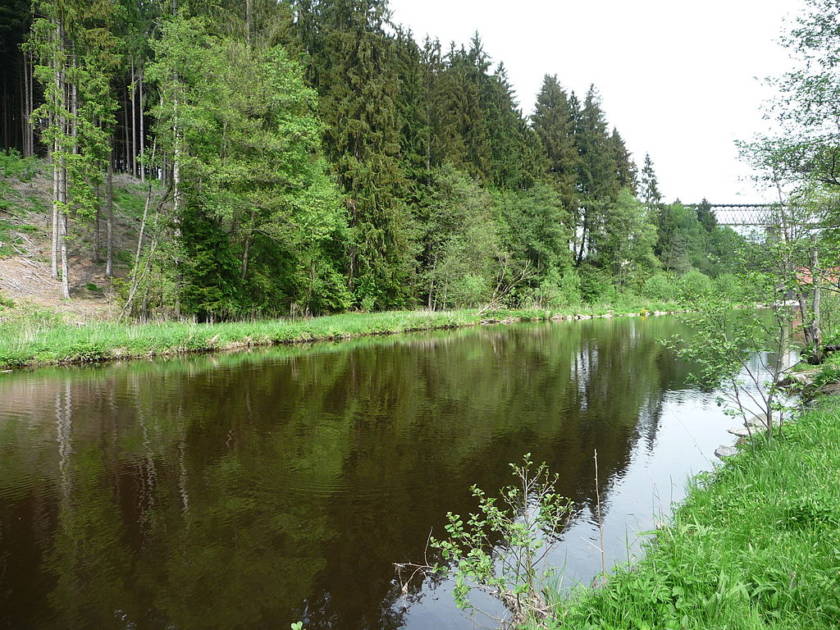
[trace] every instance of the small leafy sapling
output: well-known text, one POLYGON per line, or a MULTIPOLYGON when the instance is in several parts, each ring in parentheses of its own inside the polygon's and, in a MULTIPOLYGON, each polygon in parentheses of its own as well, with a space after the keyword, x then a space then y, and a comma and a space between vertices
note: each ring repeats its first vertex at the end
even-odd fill
MULTIPOLYGON (((764 429, 768 438, 772 433, 773 426, 779 424, 788 410, 779 385, 788 368, 787 361, 790 345, 792 311, 778 301, 771 290, 763 293, 777 300, 764 309, 742 308, 728 297, 720 295, 706 295, 692 300, 690 306, 691 312, 684 318, 692 330, 691 334, 675 336, 666 342, 679 356, 692 362, 695 367, 691 375, 695 383, 705 387, 719 388, 718 404, 725 407, 728 414, 739 418, 748 430, 764 429)), ((762 283, 762 278, 754 274, 751 278, 754 287, 762 283)))
POLYGON ((465 517, 451 513, 447 513, 446 538, 429 537, 429 546, 439 558, 438 563, 398 564, 397 569, 405 593, 416 576, 454 579, 454 597, 459 608, 477 610, 495 619, 506 627, 512 627, 529 621, 545 619, 551 612, 545 591, 551 572, 541 566, 573 512, 571 502, 556 493, 557 475, 550 473, 546 464, 535 465, 527 453, 520 464, 510 464, 516 482, 501 489, 499 497, 492 497, 475 485, 470 492, 478 502, 478 511, 465 517), (490 594, 503 604, 508 614, 504 619, 476 608, 470 600, 470 594, 474 589, 490 594))

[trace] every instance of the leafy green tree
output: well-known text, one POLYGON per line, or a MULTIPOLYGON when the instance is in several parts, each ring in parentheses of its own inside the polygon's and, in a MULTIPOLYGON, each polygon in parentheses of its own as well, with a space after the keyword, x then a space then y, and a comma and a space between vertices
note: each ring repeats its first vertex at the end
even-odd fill
POLYGON ((682 274, 693 268, 706 269, 707 233, 698 220, 696 212, 683 206, 679 203, 661 205, 658 211, 658 236, 656 246, 656 252, 665 269, 682 274))
POLYGON ((431 186, 423 204, 417 210, 418 225, 422 226, 420 267, 426 304, 431 309, 457 306, 473 306, 491 301, 498 270, 498 261, 502 255, 495 216, 493 198, 466 175, 451 167, 444 166, 433 173, 431 186))
POLYGON ((696 208, 697 219, 708 233, 714 232, 718 225, 717 219, 711 208, 711 205, 705 197, 696 208))
POLYGON ((117 42, 113 34, 113 3, 103 0, 90 2, 51 0, 40 0, 35 7, 38 16, 33 20, 28 49, 34 52, 37 62, 34 73, 44 92, 44 103, 32 112, 33 120, 47 121, 40 131, 42 141, 48 148, 53 167, 51 264, 53 276, 58 278, 60 261, 63 298, 70 298, 70 277, 68 242, 71 238, 70 218, 89 220, 95 215, 98 204, 96 188, 101 181, 109 153, 110 127, 113 123, 116 106, 110 88, 111 75, 118 62, 117 42))
POLYGON ((638 287, 644 279, 659 267, 659 263, 654 255, 654 247, 656 240, 656 228, 644 205, 635 198, 630 190, 623 189, 610 209, 610 219, 606 226, 597 259, 605 268, 609 269, 618 286, 623 287, 631 286, 638 287))
POLYGON ((527 190, 502 192, 498 196, 505 246, 515 259, 529 266, 533 273, 533 281, 539 284, 548 274, 564 274, 571 265, 570 236, 568 214, 563 206, 559 193, 551 185, 540 183, 527 190))
POLYGON ((256 49, 246 44, 209 36, 200 19, 177 17, 164 23, 161 39, 155 45, 156 61, 148 67, 149 78, 157 83, 162 99, 155 111, 158 136, 172 163, 178 160, 182 189, 172 218, 183 253, 183 306, 190 312, 212 318, 244 312, 277 310, 280 304, 308 312, 346 308, 348 295, 336 276, 341 259, 334 254, 334 243, 343 240, 347 224, 337 191, 326 174, 326 165, 319 156, 322 127, 316 116, 316 94, 305 85, 302 69, 279 47, 256 49))
POLYGON ((840 186, 840 67, 840 4, 835 0, 806 0, 804 13, 797 18, 795 25, 782 39, 782 43, 791 53, 798 65, 792 70, 768 81, 779 92, 766 111, 767 116, 775 120, 779 129, 777 133, 761 136, 751 142, 740 143, 743 156, 762 172, 763 178, 771 183, 789 183, 795 186, 803 182, 817 182, 835 189, 840 186))

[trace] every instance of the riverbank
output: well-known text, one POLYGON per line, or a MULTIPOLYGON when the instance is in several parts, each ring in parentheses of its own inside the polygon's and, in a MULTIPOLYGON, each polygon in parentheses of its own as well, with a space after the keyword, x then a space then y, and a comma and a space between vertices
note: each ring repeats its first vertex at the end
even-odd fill
POLYGON ((376 313, 350 313, 303 319, 282 319, 206 324, 178 321, 138 324, 113 321, 70 323, 57 314, 43 309, 15 307, 0 311, 0 370, 51 365, 65 365, 204 352, 231 350, 250 347, 349 339, 366 336, 528 321, 541 321, 636 315, 664 314, 678 309, 676 304, 637 304, 633 303, 558 310, 530 309, 493 311, 467 310, 437 312, 425 311, 399 311, 376 313))
POLYGON ((783 436, 768 443, 761 437, 755 437, 715 472, 697 477, 685 503, 676 510, 672 523, 656 532, 655 542, 648 546, 645 557, 634 565, 616 570, 602 588, 578 590, 569 601, 558 598, 556 623, 547 627, 634 629, 674 628, 704 630, 717 628, 732 630, 801 629, 818 630, 840 626, 840 425, 840 396, 824 396, 785 429, 783 436))

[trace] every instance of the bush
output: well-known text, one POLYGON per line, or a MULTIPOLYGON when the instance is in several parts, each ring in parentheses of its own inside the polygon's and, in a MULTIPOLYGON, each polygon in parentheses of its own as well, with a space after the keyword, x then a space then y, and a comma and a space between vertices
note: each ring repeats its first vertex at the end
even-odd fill
POLYGON ((646 280, 642 288, 642 295, 646 298, 666 302, 674 300, 677 296, 677 291, 678 287, 676 277, 670 273, 660 272, 655 274, 646 280))
POLYGON ((743 300, 745 296, 745 288, 740 278, 734 274, 728 273, 724 273, 713 280, 715 293, 736 302, 743 300))
POLYGON ((601 302, 614 302, 617 294, 610 274, 605 270, 588 265, 584 265, 579 268, 580 284, 580 291, 582 299, 589 304, 601 302))
POLYGON ((714 285, 711 278, 696 270, 692 270, 682 276, 679 280, 678 286, 679 288, 679 294, 682 299, 687 301, 696 300, 709 295, 714 291, 714 285))
POLYGON ((555 270, 551 270, 545 277, 538 287, 533 291, 532 302, 539 307, 556 309, 580 304, 582 299, 581 294, 581 279, 573 269, 561 274, 555 270))

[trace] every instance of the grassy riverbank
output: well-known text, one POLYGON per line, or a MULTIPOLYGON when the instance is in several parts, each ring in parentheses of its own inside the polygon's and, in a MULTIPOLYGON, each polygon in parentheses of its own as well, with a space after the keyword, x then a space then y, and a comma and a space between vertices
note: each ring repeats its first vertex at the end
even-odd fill
POLYGON ((568 602, 558 604, 557 627, 581 629, 718 629, 737 630, 824 629, 840 627, 840 396, 825 397, 784 430, 784 437, 767 444, 759 437, 714 473, 699 478, 685 503, 677 511, 671 525, 659 531, 640 563, 617 571, 603 588, 581 591, 568 602))
POLYGON ((402 311, 375 313, 351 313, 304 319, 282 319, 204 324, 177 321, 138 324, 113 321, 70 323, 57 314, 43 309, 15 307, 0 311, 0 369, 53 364, 68 364, 233 349, 245 347, 355 338, 365 336, 462 327, 491 323, 507 323, 517 321, 540 321, 562 318, 636 314, 676 309, 674 304, 646 304, 626 303, 621 305, 590 306, 557 310, 534 309, 494 311, 465 310, 441 312, 417 311, 402 311))

